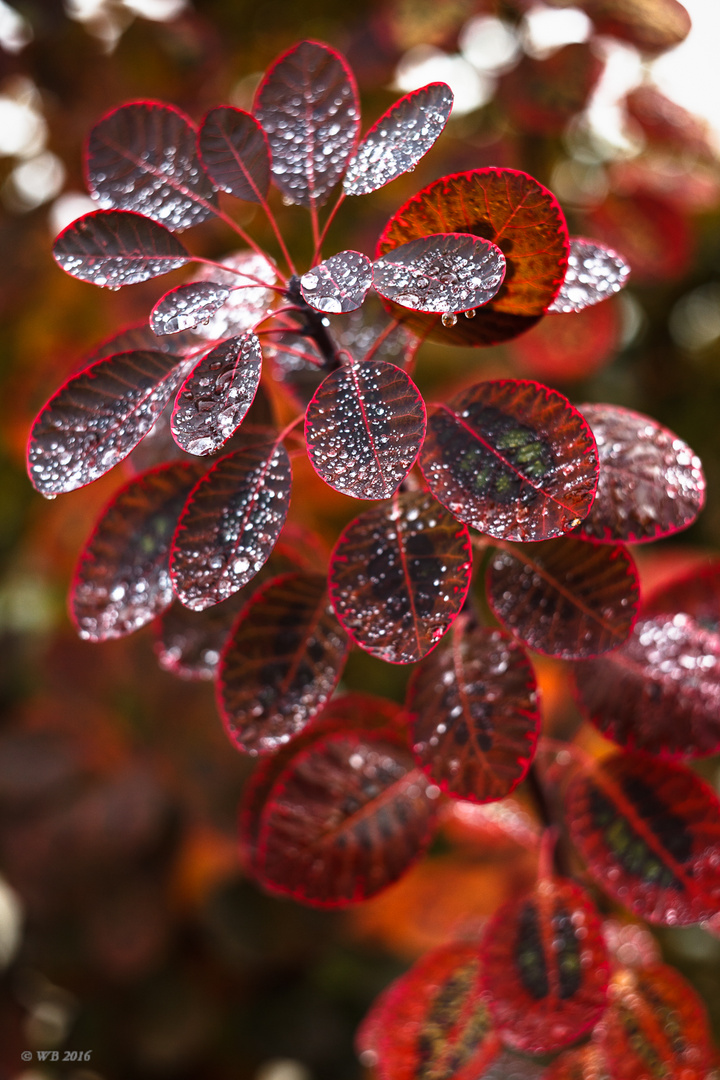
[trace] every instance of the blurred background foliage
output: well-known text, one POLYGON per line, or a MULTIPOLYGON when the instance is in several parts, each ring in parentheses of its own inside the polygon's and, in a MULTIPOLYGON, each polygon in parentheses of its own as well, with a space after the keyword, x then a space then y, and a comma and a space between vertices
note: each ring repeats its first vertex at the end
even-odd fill
MULTIPOLYGON (((360 84, 366 127, 403 91, 443 78, 456 90, 456 109, 444 136, 413 173, 339 214, 325 252, 348 246, 371 252, 387 217, 414 191, 442 174, 491 164, 526 169, 558 194, 573 233, 604 239, 626 255, 634 272, 628 292, 578 315, 552 316, 510 346, 479 350, 423 346, 416 379, 430 400, 489 376, 530 376, 555 386, 577 402, 606 400, 650 413, 690 443, 705 465, 710 499, 697 525, 678 540, 637 552, 646 582, 672 575, 720 548, 720 176, 717 131, 668 102, 647 80, 665 77, 670 52, 653 67, 652 56, 683 35, 673 0, 589 3, 595 23, 577 8, 524 0, 306 0, 66 0, 0 0, 0 303, 1 337, 0 514, 0 1076, 18 1078, 226 1080, 351 1080, 362 1075, 351 1048, 354 1029, 382 987, 424 949, 473 932, 500 902, 533 880, 533 857, 471 817, 454 816, 430 856, 389 892, 347 914, 322 914, 260 895, 240 870, 235 841, 236 807, 250 765, 225 740, 208 683, 182 683, 156 667, 150 628, 130 639, 94 646, 77 640, 65 614, 65 597, 75 558, 104 502, 128 477, 121 467, 92 486, 47 504, 29 487, 23 461, 27 430, 36 411, 97 341, 141 319, 168 285, 151 282, 110 295, 64 276, 49 255, 53 235, 88 206, 82 176, 83 138, 102 112, 129 99, 153 98, 174 102, 196 119, 218 102, 249 107, 259 74, 275 56, 303 36, 328 42, 347 54, 360 84), (21 1065, 21 1050, 92 1050, 90 1064, 21 1065)), ((660 934, 664 955, 694 981, 720 1028, 720 941, 697 928, 660 934)), ((318 530, 329 545, 357 505, 332 492, 298 461, 293 511, 296 523, 318 530)), ((547 731, 565 738, 579 727, 558 663, 539 662, 547 731)), ((343 684, 401 700, 408 673, 354 653, 343 684)), ((283 227, 301 261, 309 257, 309 227, 303 212, 277 203, 283 227)), ((215 256, 228 247, 222 228, 210 222, 194 232, 194 248, 215 256)), ((274 250, 251 208, 235 203, 233 212, 274 250)), ((697 82, 707 75, 697 55, 684 60, 697 82)), ((701 22, 715 4, 698 0, 690 12, 701 22)), ((702 762, 703 775, 718 785, 718 762, 702 762)), ((602 740, 580 733, 591 750, 602 740)))

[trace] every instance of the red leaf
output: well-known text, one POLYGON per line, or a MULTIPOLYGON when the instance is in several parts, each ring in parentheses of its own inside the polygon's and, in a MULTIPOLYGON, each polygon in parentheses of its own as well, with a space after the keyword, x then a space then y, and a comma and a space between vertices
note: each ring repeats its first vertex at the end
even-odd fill
POLYGON ((372 283, 372 265, 368 257, 358 252, 349 250, 340 252, 314 267, 300 278, 300 290, 305 301, 316 310, 327 313, 345 313, 355 310, 361 306, 372 283))
POLYGON ((547 311, 561 313, 577 312, 598 303, 621 290, 629 277, 630 268, 621 256, 612 249, 595 241, 577 237, 571 239, 567 273, 559 292, 547 311))
POLYGON ((630 555, 622 545, 597 545, 571 537, 529 545, 509 547, 493 554, 487 570, 488 600, 498 620, 525 645, 538 652, 565 659, 582 659, 617 648, 629 637, 637 614, 639 591, 637 571, 630 555))
POLYGON ((166 293, 154 306, 150 315, 150 329, 157 335, 170 335, 193 329, 213 315, 222 307, 230 295, 230 289, 211 281, 204 282, 198 281, 179 286, 166 293))
POLYGON ((643 613, 648 615, 685 613, 690 615, 701 627, 720 634, 720 559, 715 559, 678 578, 672 580, 651 593, 649 597, 644 600, 643 613))
POLYGON ((103 287, 116 288, 144 281, 182 266, 193 260, 185 246, 164 227, 138 214, 122 211, 95 211, 74 221, 55 239, 52 253, 60 267, 73 277, 103 287))
POLYGON ((366 651, 391 663, 409 663, 420 659, 430 651, 447 631, 461 609, 469 587, 472 559, 468 533, 424 491, 395 496, 391 504, 377 507, 359 516, 344 529, 332 554, 329 581, 331 598, 339 619, 356 643, 366 651))
POLYGON ((687 218, 669 202, 647 192, 640 191, 630 195, 610 194, 600 206, 588 214, 589 231, 612 248, 622 252, 633 273, 633 280, 640 284, 677 279, 684 275, 692 262, 693 242, 687 218))
POLYGON ((629 116, 639 125, 650 144, 675 152, 690 151, 693 156, 714 160, 715 154, 710 141, 708 122, 663 95, 657 88, 647 83, 637 87, 627 94, 624 104, 629 116))
POLYGON ((115 333, 95 346, 78 367, 77 371, 83 370, 96 361, 122 352, 139 351, 157 351, 181 357, 197 347, 197 340, 192 333, 174 335, 170 337, 156 335, 146 322, 127 327, 115 333))
POLYGON ((376 499, 388 498, 395 492, 414 464, 425 434, 425 406, 417 387, 401 369, 383 362, 348 363, 325 378, 306 409, 305 435, 309 459, 318 474, 332 488, 355 498, 376 499))
POLYGON ((536 137, 543 135, 561 135, 568 121, 583 110, 603 71, 604 65, 589 43, 573 42, 555 50, 549 57, 540 59, 524 55, 516 66, 500 78, 497 95, 498 102, 513 126, 536 137))
POLYGON ((321 206, 343 174, 347 161, 355 149, 360 125, 360 107, 354 77, 343 57, 331 48, 315 41, 302 41, 280 56, 267 71, 256 95, 253 111, 267 134, 272 154, 273 181, 286 197, 303 206, 321 206))
POLYGON ((178 603, 172 604, 156 623, 155 652, 160 668, 173 674, 180 678, 190 680, 210 680, 215 678, 221 653, 237 617, 258 584, 262 571, 249 584, 225 601, 201 612, 191 611, 178 603))
POLYGON ((459 616, 446 640, 423 661, 414 673, 409 687, 406 705, 411 717, 410 733, 416 760, 436 784, 451 795, 481 803, 502 799, 511 792, 524 777, 534 755, 541 721, 537 705, 537 686, 533 670, 524 651, 502 631, 481 627, 468 628, 465 616, 459 616))
POLYGON ((720 839, 720 803, 712 790, 684 765, 661 761, 641 752, 625 751, 606 759, 573 779, 567 793, 566 808, 572 839, 597 884, 608 894, 643 919, 655 924, 681 926, 700 922, 720 912, 720 864, 716 856, 720 839))
POLYGON ((619 348, 622 329, 620 315, 615 304, 609 303, 590 307, 578 312, 561 314, 551 313, 528 332, 511 343, 510 347, 513 358, 522 372, 533 378, 562 381, 582 380, 603 367, 613 359, 619 348))
POLYGON ((269 190, 271 164, 268 140, 260 124, 251 114, 239 109, 224 106, 210 110, 204 119, 200 129, 198 143, 202 164, 214 184, 219 188, 242 200, 263 203, 269 190))
POLYGON ((411 310, 432 313, 452 313, 472 310, 487 303, 497 294, 505 275, 505 257, 496 245, 469 234, 455 232, 428 236, 399 245, 373 265, 373 285, 381 296, 411 310))
POLYGON ((545 1054, 573 1042, 592 1029, 606 1009, 609 967, 600 919, 588 894, 569 881, 542 880, 535 891, 503 905, 485 927, 481 952, 484 985, 499 1036, 506 1045, 524 1053, 545 1054))

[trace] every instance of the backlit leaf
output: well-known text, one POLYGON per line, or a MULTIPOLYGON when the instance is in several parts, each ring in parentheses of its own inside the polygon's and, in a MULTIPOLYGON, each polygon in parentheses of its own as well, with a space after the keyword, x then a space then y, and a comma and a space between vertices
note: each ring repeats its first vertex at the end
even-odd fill
POLYGON ((588 514, 595 492, 599 472, 594 438, 586 421, 564 396, 535 382, 522 380, 496 380, 477 384, 430 411, 427 434, 419 462, 432 493, 454 516, 485 533, 499 538, 535 541, 563 535, 588 514))
POLYGON ((633 281, 642 284, 681 278, 687 271, 692 259, 693 241, 687 217, 667 200, 642 190, 627 194, 611 193, 600 206, 587 214, 588 230, 611 248, 621 251, 633 274, 633 281))
POLYGON ((644 598, 643 613, 648 615, 685 613, 690 615, 701 627, 720 634, 720 559, 711 559, 689 572, 671 580, 652 592, 648 598, 644 598))
POLYGON ((211 281, 216 285, 227 287, 231 291, 227 301, 209 320, 198 325, 195 332, 198 336, 214 342, 227 337, 236 336, 252 328, 265 316, 275 297, 275 293, 272 288, 263 286, 262 281, 273 287, 277 282, 277 275, 273 265, 260 255, 248 250, 239 250, 220 260, 221 265, 229 268, 225 271, 215 266, 201 266, 197 274, 199 279, 211 281))
POLYGON ((413 91, 397 101, 379 118, 362 139, 348 166, 343 185, 346 195, 368 194, 384 186, 405 172, 411 171, 431 147, 444 129, 453 105, 453 92, 445 83, 435 82, 413 91))
POLYGON ((270 152, 267 137, 260 124, 252 115, 239 109, 224 106, 210 110, 204 119, 200 129, 198 144, 203 166, 216 186, 240 199, 255 202, 263 202, 270 186, 270 152))
POLYGON ((460 616, 449 635, 417 668, 410 683, 406 704, 411 717, 410 735, 416 760, 440 788, 457 797, 482 803, 502 799, 511 792, 524 777, 534 754, 540 727, 535 675, 524 650, 500 630, 481 627, 468 628, 465 616, 460 616))
POLYGON ((307 408, 305 426, 305 437, 310 461, 323 480, 336 490, 356 498, 377 499, 388 498, 394 493, 413 465, 425 435, 425 406, 417 387, 399 367, 381 362, 348 364, 331 373, 321 384, 307 408))
POLYGON ((582 112, 604 69, 604 64, 589 42, 572 42, 552 51, 550 55, 539 58, 525 55, 500 80, 497 92, 497 101, 513 127, 537 137, 543 135, 561 135, 568 122, 577 114, 582 112))
POLYGON ((547 311, 563 313, 577 312, 608 298, 623 288, 630 274, 630 268, 621 256, 612 249, 595 241, 582 238, 571 238, 566 276, 559 292, 547 311))
MULTIPOLYGON (((657 53, 673 48, 685 39, 691 27, 690 17, 684 6, 676 0, 581 0, 580 6, 591 16, 598 33, 611 35, 627 41, 644 52, 657 53)), ((551 0, 557 7, 559 0, 551 0)), ((566 6, 564 0, 558 6, 566 6)))
POLYGON ((278 58, 266 73, 256 95, 253 111, 267 135, 272 155, 273 182, 289 200, 304 206, 321 206, 343 174, 346 164, 356 145, 360 122, 360 109, 354 78, 342 55, 324 45, 313 41, 302 41, 278 58))
POLYGON ((150 471, 133 480, 116 494, 99 519, 78 560, 70 597, 70 612, 82 638, 100 642, 134 632, 168 607, 173 598, 168 566, 170 542, 189 492, 199 480, 203 470, 200 464, 177 462, 150 471))
POLYGON ((621 344, 622 332, 622 312, 615 303, 605 303, 586 308, 581 311, 562 314, 551 313, 530 330, 510 343, 511 354, 523 375, 549 383, 584 380, 613 360, 621 344))
POLYGON ((534 1054, 548 1053, 575 1041, 594 1027, 606 1008, 609 966, 600 919, 589 895, 568 880, 542 880, 534 891, 504 905, 494 915, 485 928, 481 953, 484 985, 497 1031, 503 1043, 516 1050, 534 1054))
POLYGON ((154 306, 150 315, 150 327, 156 335, 170 335, 195 328, 221 308, 230 295, 230 289, 211 281, 195 282, 179 286, 165 294, 154 306))
POLYGON ((701 462, 688 445, 673 433, 645 415, 615 405, 589 404, 580 407, 596 439, 600 464, 600 472, 596 499, 582 526, 582 533, 599 540, 653 541, 672 534, 691 525, 703 507, 705 496, 705 482, 701 462))
POLYGON ((566 659, 582 659, 615 649, 629 637, 637 614, 639 591, 637 571, 630 555, 622 545, 597 545, 571 536, 537 544, 508 547, 493 554, 487 569, 488 600, 500 622, 527 646, 535 651, 566 659))
POLYGON ((572 839, 594 880, 609 895, 638 916, 654 924, 683 926, 707 920, 720 911, 720 863, 716 855, 720 838, 720 802, 710 787, 684 765, 659 760, 639 751, 625 751, 604 760, 575 778, 567 791, 566 810, 572 839))
POLYGON ((175 230, 184 229, 205 220, 214 214, 217 197, 212 184, 200 165, 196 149, 196 129, 192 121, 175 107, 155 102, 136 102, 123 105, 109 113, 91 130, 87 146, 86 169, 88 188, 102 207, 133 211, 175 230))
POLYGON ((639 124, 649 144, 672 152, 690 151, 694 157, 715 159, 707 120, 684 108, 663 94, 650 83, 639 85, 627 94, 623 104, 632 120, 639 124))
POLYGON ((447 631, 462 607, 469 585, 472 558, 468 533, 424 491, 395 495, 392 503, 379 506, 361 515, 349 524, 342 533, 333 552, 329 580, 331 597, 340 621, 358 645, 371 654, 393 663, 409 663, 420 659, 430 651, 447 631))
POLYGON ((35 420, 28 445, 28 471, 34 486, 43 494, 51 497, 84 486, 100 477, 126 456, 151 429, 178 386, 185 370, 176 357, 158 352, 137 351, 118 354, 96 362, 66 382, 49 401, 35 420))
POLYGON ((327 580, 320 575, 290 574, 274 579, 257 593, 244 610, 229 639, 221 660, 218 685, 218 699, 225 726, 231 740, 239 749, 251 754, 271 753, 299 732, 327 701, 340 678, 348 649, 347 637, 338 623, 327 595, 327 580))
POLYGON ((301 293, 306 302, 316 310, 327 313, 343 313, 352 311, 361 306, 372 283, 372 265, 368 257, 358 252, 349 250, 340 252, 314 267, 302 276, 300 280, 301 293))
POLYGON ((227 455, 213 466, 193 492, 181 516, 172 546, 170 568, 174 588, 182 603, 193 610, 200 611, 224 600, 250 581, 267 560, 282 529, 289 505, 291 477, 289 457, 282 443, 268 442, 227 455))

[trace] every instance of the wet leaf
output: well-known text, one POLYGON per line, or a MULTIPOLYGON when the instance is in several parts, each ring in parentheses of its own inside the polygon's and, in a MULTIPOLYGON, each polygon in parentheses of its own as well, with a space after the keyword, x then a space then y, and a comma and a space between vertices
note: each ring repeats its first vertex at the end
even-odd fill
POLYGON ((638 575, 632 558, 622 545, 598 545, 572 537, 504 549, 493 554, 487 569, 488 601, 500 622, 524 644, 535 651, 565 659, 583 659, 617 648, 628 638, 636 618, 639 596, 638 575))
POLYGON ((180 358, 197 346, 194 337, 191 333, 175 335, 171 337, 157 336, 146 322, 124 328, 96 345, 78 366, 77 371, 82 370, 94 362, 122 352, 137 351, 156 351, 174 355, 180 358))
POLYGON ((268 140, 260 124, 251 114, 239 109, 224 106, 210 110, 205 117, 200 129, 198 144, 203 165, 215 186, 243 200, 263 203, 269 190, 271 164, 268 140))
POLYGON ((630 273, 630 267, 619 254, 612 249, 595 241, 582 238, 571 238, 566 276, 559 292, 547 311, 561 313, 578 312, 605 299, 621 290, 626 283, 630 273))
POLYGON ((151 429, 178 386, 185 370, 176 357, 158 352, 136 351, 117 354, 96 362, 66 382, 48 402, 34 422, 28 445, 28 471, 34 486, 43 494, 51 497, 86 485, 100 477, 126 456, 151 429))
POLYGON ((587 716, 604 735, 624 747, 646 751, 661 758, 700 757, 720 751, 720 636, 702 628, 687 614, 657 616, 639 621, 627 642, 612 654, 575 665, 574 673, 580 705, 587 716))
POLYGON ((417 387, 401 369, 383 362, 346 364, 325 378, 306 410, 305 435, 309 460, 322 479, 334 489, 356 498, 379 499, 391 497, 413 466, 425 434, 425 406, 417 387))
POLYGON ((326 313, 344 313, 352 311, 361 306, 372 283, 372 265, 368 257, 358 252, 349 250, 340 252, 315 266, 300 278, 301 293, 306 302, 316 310, 326 313))
POLYGON ((460 318, 453 326, 443 326, 439 316, 410 315, 398 306, 392 310, 414 330, 446 343, 473 345, 486 345, 508 340, 529 329, 553 301, 565 276, 569 246, 564 216, 552 193, 527 174, 510 169, 486 168, 441 178, 416 194, 390 219, 378 243, 377 256, 383 255, 402 244, 432 234, 454 232, 469 233, 489 241, 500 248, 506 259, 506 275, 499 292, 470 322, 460 318))
POLYGON ((665 199, 642 190, 627 194, 611 193, 600 206, 587 214, 588 229, 603 242, 617 251, 621 251, 633 274, 633 279, 638 285, 681 278, 691 266, 694 242, 686 215, 665 199))
POLYGON ((259 880, 266 889, 317 907, 340 907, 369 898, 399 878, 426 847, 431 837, 435 812, 425 776, 414 767, 409 751, 387 733, 333 733, 296 754, 271 789, 261 817, 256 868, 259 880))
POLYGON ((331 598, 340 621, 358 645, 371 654, 392 663, 409 663, 420 659, 430 651, 447 631, 462 607, 469 585, 472 558, 468 533, 424 491, 395 496, 391 504, 382 505, 359 516, 346 527, 339 539, 332 555, 329 581, 331 598))
POLYGON ((348 640, 333 612, 327 593, 327 582, 323 576, 298 573, 277 577, 258 592, 244 610, 229 639, 221 660, 218 684, 218 701, 228 735, 238 749, 251 754, 272 753, 294 736, 319 712, 334 690, 342 672, 348 649, 348 640))
POLYGON ((392 323, 378 296, 371 292, 361 307, 342 320, 333 320, 333 335, 339 348, 346 349, 355 360, 363 360, 372 349, 371 359, 393 363, 404 368, 407 358, 418 347, 418 340, 414 334, 401 324, 392 323))
POLYGON ((307 207, 323 205, 332 189, 341 177, 357 142, 360 122, 360 109, 354 78, 342 55, 324 45, 313 41, 302 41, 283 54, 267 71, 256 95, 253 111, 267 135, 271 151, 273 182, 290 201, 307 207))
POLYGON ((178 391, 171 422, 173 436, 178 445, 189 453, 203 455, 214 453, 230 438, 242 422, 251 406, 260 383, 262 360, 260 342, 254 334, 247 333, 240 337, 226 339, 199 360, 178 391))
POLYGON ((562 314, 551 313, 526 333, 514 340, 509 346, 513 358, 523 375, 549 383, 584 380, 611 362, 620 348, 622 336, 622 312, 615 303, 606 303, 586 308, 581 311, 562 314))
POLYGON ((396 102, 376 121, 363 138, 349 163, 343 184, 346 195, 360 195, 376 191, 407 171, 411 171, 432 146, 445 127, 453 106, 453 92, 444 82, 435 82, 411 92, 396 102))
POLYGON ((231 453, 218 461, 199 483, 186 504, 173 539, 170 568, 174 588, 181 602, 192 610, 200 611, 224 600, 250 581, 267 560, 282 529, 289 505, 291 476, 289 458, 283 444, 270 441, 231 453))
POLYGON ((428 418, 428 430, 419 463, 432 493, 454 516, 485 533, 499 538, 535 541, 563 535, 587 515, 595 494, 598 472, 597 454, 593 435, 586 421, 564 396, 537 383, 523 380, 500 380, 480 383, 462 392, 448 403, 433 407, 428 418))
POLYGON ((88 188, 101 207, 135 212, 162 224, 171 230, 180 230, 201 222, 214 214, 217 198, 213 186, 201 167, 196 148, 196 129, 192 121, 175 107, 155 102, 132 102, 111 111, 91 130, 87 145, 86 172, 88 188))
POLYGON ((259 575, 253 581, 225 601, 201 612, 192 611, 178 603, 173 604, 161 616, 156 625, 155 652, 160 668, 183 679, 194 680, 211 680, 215 678, 221 653, 237 617, 251 595, 259 575))
POLYGON ((150 329, 157 335, 171 335, 184 331, 193 329, 209 318, 222 307, 230 295, 230 289, 211 281, 195 282, 179 286, 165 294, 154 306, 150 315, 150 329))
POLYGON ((152 620, 169 606, 173 598, 168 566, 170 542, 189 492, 201 477, 203 469, 200 464, 177 462, 150 471, 134 479, 117 493, 103 512, 79 557, 70 596, 70 613, 82 638, 94 641, 108 640, 130 634, 152 620))
POLYGON ((460 615, 446 639, 417 668, 410 683, 406 705, 411 716, 410 735, 416 760, 438 787, 454 796, 481 803, 502 799, 511 792, 524 777, 534 755, 541 723, 537 700, 537 686, 533 670, 523 649, 500 630, 481 627, 468 627, 466 618, 460 615))
POLYGON ((277 275, 273 266, 261 256, 251 251, 240 250, 219 261, 228 268, 225 272, 216 266, 199 268, 198 278, 211 281, 216 285, 227 287, 230 291, 230 295, 225 303, 209 320, 197 326, 195 333, 200 337, 214 342, 227 337, 238 335, 254 327, 267 313, 276 295, 273 289, 257 283, 264 282, 271 286, 277 284, 277 275))
POLYGON ((589 895, 571 882, 563 880, 541 880, 534 891, 506 904, 497 911, 485 928, 481 950, 484 986, 499 1037, 506 1045, 521 1052, 535 1054, 549 1053, 575 1041, 594 1027, 606 1009, 609 974, 609 964, 599 916, 589 895))
POLYGON ((649 615, 685 613, 691 616, 698 625, 720 635, 720 559, 711 559, 687 573, 670 581, 652 592, 649 597, 644 599, 643 614, 649 615))
POLYGON ((274 378, 285 385, 298 407, 305 409, 326 376, 323 359, 313 342, 302 334, 289 331, 272 335, 263 343, 264 355, 272 360, 274 378))
POLYGON ((185 246, 164 227, 134 213, 110 210, 90 213, 72 222, 56 239, 53 246, 53 255, 59 266, 73 277, 99 286, 113 289, 147 280, 183 266, 192 259, 185 246))
POLYGON ((720 803, 710 787, 684 765, 658 760, 643 752, 625 751, 600 762, 575 778, 567 791, 566 808, 572 839, 595 882, 609 895, 649 923, 679 926, 702 922, 720 912, 720 864, 716 856, 720 839, 720 803))
POLYGON ((653 541, 672 534, 689 526, 697 517, 705 501, 705 482, 701 462, 688 445, 673 433, 645 415, 615 405, 589 404, 580 407, 595 436, 600 463, 600 473, 596 498, 589 514, 582 523, 582 533, 599 540, 653 541))

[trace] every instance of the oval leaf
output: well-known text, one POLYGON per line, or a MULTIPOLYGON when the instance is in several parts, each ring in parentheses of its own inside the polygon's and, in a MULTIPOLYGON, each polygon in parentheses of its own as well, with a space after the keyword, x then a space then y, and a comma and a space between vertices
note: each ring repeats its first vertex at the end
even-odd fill
POLYGON ((273 181, 290 201, 307 207, 321 206, 344 172, 346 164, 356 145, 360 122, 359 102, 354 78, 343 57, 325 45, 312 41, 302 41, 283 54, 267 71, 256 95, 253 111, 267 135, 271 150, 273 181))
POLYGON ((571 238, 566 276, 560 290, 548 311, 563 313, 577 312, 606 299, 623 288, 630 274, 630 268, 621 255, 610 248, 595 241, 582 238, 571 238))
POLYGON ((409 663, 420 659, 430 652, 449 628, 461 609, 469 586, 472 561, 469 534, 424 491, 395 496, 392 503, 375 508, 353 520, 341 534, 332 555, 329 581, 331 598, 340 621, 358 645, 371 654, 392 663, 409 663))
POLYGON ((401 369, 382 361, 347 365, 330 374, 321 384, 307 408, 305 424, 305 437, 310 461, 321 478, 334 489, 356 498, 379 499, 390 497, 412 468, 425 435, 425 406, 417 387, 401 369))
POLYGON ((595 495, 598 473, 597 453, 592 432, 580 413, 560 394, 535 382, 522 380, 498 380, 475 385, 454 398, 449 404, 436 406, 428 418, 428 430, 419 463, 432 493, 454 516, 481 531, 497 538, 537 541, 563 535, 586 517, 595 495))
POLYGON ((200 611, 224 600, 244 586, 261 568, 269 556, 284 524, 289 504, 291 479, 290 462, 284 446, 273 441, 237 451, 219 460, 193 491, 181 516, 172 546, 170 568, 174 588, 181 602, 192 610, 200 611))
POLYGON ((53 256, 61 268, 76 278, 102 287, 117 288, 147 280, 182 266, 193 259, 184 245, 165 228, 140 215, 123 211, 98 211, 86 215, 72 222, 54 241, 53 256))
POLYGON ((121 330, 101 342, 87 355, 82 363, 78 365, 77 371, 83 370, 96 361, 122 352, 139 351, 159 351, 181 357, 197 348, 197 341, 193 334, 182 334, 171 337, 157 336, 151 329, 147 322, 133 325, 121 330))
POLYGON ((404 173, 412 170, 433 145, 443 130, 451 113, 454 98, 451 88, 443 82, 435 82, 413 91, 397 101, 372 126, 361 141, 349 164, 343 182, 345 195, 358 195, 370 193, 384 186, 404 173))
POLYGON ((500 630, 468 626, 465 616, 459 616, 449 637, 419 665, 410 683, 406 705, 411 717, 410 733, 417 762, 441 789, 457 797, 481 803, 502 799, 512 791, 526 774, 535 752, 541 720, 537 702, 537 686, 533 670, 523 649, 500 630))
POLYGON ((581 410, 592 430, 597 442, 600 470, 596 499, 582 526, 583 533, 598 540, 624 540, 636 542, 648 542, 670 535, 691 525, 704 505, 706 485, 701 463, 690 447, 673 433, 645 415, 614 405, 590 404, 581 406, 581 410))
POLYGON ((195 328, 202 322, 206 321, 221 308, 230 295, 230 289, 211 281, 206 282, 194 282, 179 286, 165 294, 154 306, 150 315, 150 327, 156 335, 170 335, 195 328))
POLYGON ((268 139, 259 122, 251 114, 239 109, 226 106, 213 109, 206 115, 200 129, 198 144, 203 165, 215 186, 243 200, 263 203, 269 190, 271 165, 268 139))
MULTIPOLYGON (((584 0, 580 6, 589 11, 598 33, 611 35, 628 41, 642 51, 650 53, 661 53, 681 43, 687 36, 691 28, 691 20, 686 8, 677 0, 584 0)), ((554 6, 565 6, 565 0, 553 0, 554 6)))
POLYGON ((150 471, 132 481, 118 492, 103 512, 79 557, 70 596, 70 612, 81 638, 99 642, 133 633, 168 608, 173 598, 168 565, 170 543, 181 511, 191 490, 199 480, 203 470, 198 463, 175 462, 150 471))
POLYGON ((720 559, 710 559, 689 572, 673 579, 651 592, 649 598, 644 599, 643 613, 647 615, 687 613, 704 629, 720 634, 720 559))
POLYGON ((272 753, 298 733, 329 699, 341 675, 348 649, 347 637, 337 621, 328 598, 326 579, 318 575, 290 574, 275 579, 258 592, 244 610, 228 641, 221 660, 218 685, 218 703, 230 739, 239 749, 251 754, 272 753))
POLYGON ((193 680, 211 680, 215 678, 221 654, 238 615, 252 594, 258 575, 252 582, 225 601, 201 612, 191 611, 178 603, 173 604, 161 616, 156 624, 155 652, 160 668, 182 679, 193 680))
POLYGON ((152 102, 135 102, 123 105, 109 113, 92 129, 87 143, 86 170, 88 188, 103 208, 115 208, 139 213, 174 230, 180 230, 203 221, 214 214, 217 197, 210 181, 200 165, 196 150, 196 129, 191 120, 173 106, 152 102))
POLYGON ((429 236, 403 244, 375 262, 373 268, 373 285, 381 296, 411 310, 433 313, 451 313, 470 310, 485 304, 497 294, 505 275, 505 258, 500 249, 488 241, 464 233, 449 233, 429 236))
POLYGON ((565 659, 582 659, 615 649, 629 637, 637 614, 639 595, 638 575, 633 561, 623 545, 597 545, 574 538, 565 538, 497 551, 489 563, 486 577, 489 603, 500 622, 527 646, 535 651, 565 659))
POLYGON ((581 311, 559 315, 551 313, 525 334, 515 339, 510 346, 512 357, 521 373, 547 383, 585 380, 611 362, 620 348, 623 331, 622 311, 615 302, 588 307, 581 311))
POLYGON ((325 313, 344 313, 352 311, 361 306, 372 283, 373 272, 370 260, 364 254, 351 250, 341 252, 315 266, 300 278, 300 287, 303 298, 312 308, 325 313))
POLYGON ((542 880, 534 891, 502 906, 486 924, 481 951, 484 984, 499 1036, 506 1045, 521 1052, 539 1054, 551 1052, 574 1041, 592 1029, 606 1009, 609 974, 609 962, 599 917, 589 895, 569 881, 542 880))
POLYGON ((34 422, 28 445, 28 471, 33 484, 42 494, 50 497, 82 487, 97 479, 126 457, 151 429, 176 389, 185 370, 176 357, 158 352, 136 351, 114 355, 96 362, 70 380, 51 398, 34 422))
POLYGON ((685 766, 655 759, 641 752, 625 751, 604 760, 575 778, 567 791, 566 811, 573 841, 597 884, 614 899, 651 923, 663 925, 688 925, 708 919, 720 911, 720 863, 716 857, 720 840, 720 803, 711 789, 685 766))

